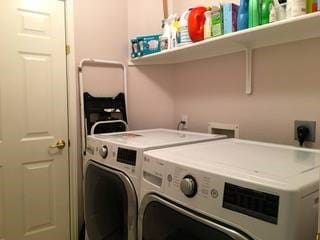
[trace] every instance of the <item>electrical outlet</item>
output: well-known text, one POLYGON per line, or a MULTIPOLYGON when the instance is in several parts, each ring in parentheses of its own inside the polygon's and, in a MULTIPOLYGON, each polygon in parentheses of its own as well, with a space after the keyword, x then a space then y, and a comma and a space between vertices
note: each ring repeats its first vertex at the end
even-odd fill
POLYGON ((315 142, 316 132, 316 122, 314 121, 305 121, 295 120, 294 124, 294 128, 295 140, 298 140, 297 133, 297 128, 300 126, 304 126, 308 128, 309 130, 309 134, 305 140, 306 141, 311 142, 315 142))
POLYGON ((188 115, 186 114, 182 114, 181 117, 181 121, 184 121, 186 123, 183 125, 183 129, 186 129, 184 130, 188 129, 188 115))

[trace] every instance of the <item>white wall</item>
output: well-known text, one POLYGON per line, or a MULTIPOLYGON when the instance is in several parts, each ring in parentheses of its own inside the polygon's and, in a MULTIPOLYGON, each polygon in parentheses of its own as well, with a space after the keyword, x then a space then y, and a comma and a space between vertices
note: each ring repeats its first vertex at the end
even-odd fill
MULTIPOLYGON (((174 97, 175 109, 175 122, 179 121, 182 114, 189 114, 189 130, 207 131, 207 122, 240 123, 240 138, 294 145, 298 145, 294 139, 294 120, 313 120, 320 124, 320 96, 319 92, 320 86, 319 78, 320 74, 319 61, 320 51, 319 38, 309 40, 263 48, 254 50, 253 57, 253 95, 248 97, 245 93, 245 53, 237 53, 194 62, 179 64, 174 67, 173 80, 175 87, 174 97)), ((178 12, 183 12, 188 5, 198 1, 191 0, 177 1, 173 8, 178 12)), ((320 148, 320 135, 318 126, 316 143, 307 145, 311 147, 320 148)))
MULTIPOLYGON (((145 67, 129 67, 129 112, 131 128, 136 129, 159 127, 174 128, 174 100, 173 93, 172 70, 172 66, 147 66, 145 67)), ((132 1, 128 0, 128 40, 140 35, 157 34, 161 33, 161 21, 163 18, 163 13, 162 0, 142 0, 132 1)))

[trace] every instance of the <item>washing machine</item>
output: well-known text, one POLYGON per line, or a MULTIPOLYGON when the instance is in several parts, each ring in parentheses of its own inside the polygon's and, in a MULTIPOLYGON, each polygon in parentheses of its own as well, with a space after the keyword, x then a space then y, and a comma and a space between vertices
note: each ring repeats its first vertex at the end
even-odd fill
POLYGON ((202 143, 145 152, 142 169, 141 188, 141 203, 139 211, 138 224, 139 240, 169 240, 173 239, 194 240, 293 240, 314 240, 317 232, 317 218, 319 182, 320 150, 309 150, 287 146, 232 139, 202 143))
POLYGON ((221 135, 215 135, 163 129, 155 129, 151 130, 133 131, 118 133, 92 135, 87 137, 87 144, 85 160, 84 192, 86 232, 86 238, 90 240, 116 240, 137 239, 137 214, 139 202, 138 194, 140 190, 140 178, 143 155, 144 151, 148 150, 198 142, 217 140, 226 137, 221 135))

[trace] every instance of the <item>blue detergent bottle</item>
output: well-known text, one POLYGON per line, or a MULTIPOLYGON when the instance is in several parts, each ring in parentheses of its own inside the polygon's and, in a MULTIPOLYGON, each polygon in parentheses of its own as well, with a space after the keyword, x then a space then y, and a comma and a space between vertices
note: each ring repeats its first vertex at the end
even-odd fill
POLYGON ((238 11, 237 22, 237 30, 243 30, 248 28, 248 21, 249 17, 248 13, 249 9, 249 0, 240 0, 240 6, 238 11))

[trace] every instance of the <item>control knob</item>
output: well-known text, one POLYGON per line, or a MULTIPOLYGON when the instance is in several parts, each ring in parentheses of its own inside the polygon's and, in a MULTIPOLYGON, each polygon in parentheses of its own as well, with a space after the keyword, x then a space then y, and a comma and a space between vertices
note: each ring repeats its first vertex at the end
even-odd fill
POLYGON ((99 152, 100 156, 104 159, 106 159, 108 155, 108 150, 107 146, 102 146, 99 150, 99 152))
POLYGON ((197 191, 197 184, 195 178, 189 175, 183 178, 180 184, 180 188, 184 195, 190 198, 194 197, 196 195, 197 191))

